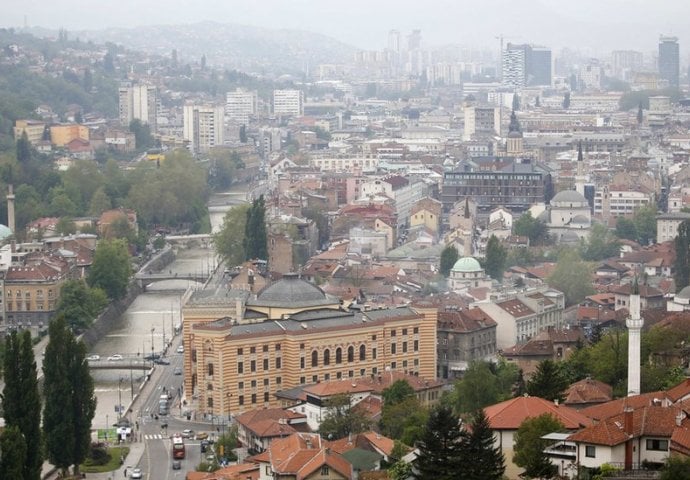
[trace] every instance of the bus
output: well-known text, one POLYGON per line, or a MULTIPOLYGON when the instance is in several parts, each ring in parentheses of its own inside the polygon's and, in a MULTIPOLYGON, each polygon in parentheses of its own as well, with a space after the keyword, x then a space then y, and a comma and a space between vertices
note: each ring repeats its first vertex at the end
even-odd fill
POLYGON ((172 439, 172 455, 173 459, 185 459, 185 447, 183 439, 181 435, 176 433, 172 439))

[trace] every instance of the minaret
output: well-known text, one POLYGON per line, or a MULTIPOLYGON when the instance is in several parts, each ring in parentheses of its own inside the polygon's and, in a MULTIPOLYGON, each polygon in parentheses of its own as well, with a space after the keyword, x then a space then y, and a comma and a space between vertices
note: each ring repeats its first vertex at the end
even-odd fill
POLYGON ((575 190, 579 193, 584 196, 584 186, 586 180, 584 170, 584 164, 582 146, 582 140, 578 144, 578 151, 576 172, 575 183, 575 190))
POLYGON ((628 329, 628 396, 640 395, 640 370, 641 372, 640 349, 641 329, 644 323, 644 319, 640 316, 640 300, 639 287, 637 277, 635 277, 631 289, 629 304, 629 316, 626 320, 626 325, 628 329))
POLYGON ((7 200, 8 227, 11 231, 13 235, 16 235, 15 228, 16 227, 15 222, 15 196, 13 192, 13 187, 10 183, 8 194, 6 198, 7 200))

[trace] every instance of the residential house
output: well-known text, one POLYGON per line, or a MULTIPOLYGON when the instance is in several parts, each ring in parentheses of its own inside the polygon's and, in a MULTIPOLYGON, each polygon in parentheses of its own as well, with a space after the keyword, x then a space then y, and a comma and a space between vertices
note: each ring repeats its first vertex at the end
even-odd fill
POLYGON ((504 454, 506 461, 506 477, 515 479, 522 470, 513 463, 514 441, 515 434, 520 426, 526 419, 537 417, 544 414, 549 414, 562 423, 565 429, 573 432, 593 424, 592 420, 581 413, 569 407, 536 397, 524 396, 508 400, 485 408, 484 410, 494 435, 494 445, 504 454))
MULTIPOLYGON (((653 287, 646 285, 639 285, 640 297, 640 308, 643 310, 664 308, 665 304, 665 301, 663 292, 653 287)), ((612 287, 610 291, 615 295, 615 310, 629 307, 632 284, 625 284, 616 287, 612 287)))
POLYGON ((268 449, 272 441, 278 438, 285 438, 299 431, 309 431, 305 415, 280 408, 264 408, 247 411, 235 417, 238 427, 238 441, 252 453, 259 453, 268 449))
POLYGON ((123 227, 125 223, 134 234, 138 234, 138 230, 137 215, 135 211, 130 209, 119 208, 105 211, 102 213, 98 221, 98 227, 99 233, 102 238, 112 238, 116 233, 116 229, 119 222, 123 227))
POLYGON ((588 377, 570 385, 565 393, 565 398, 563 404, 577 410, 581 410, 588 407, 608 402, 612 399, 612 387, 600 381, 588 377))
POLYGON ((274 440, 267 451, 248 459, 260 465, 260 475, 259 480, 351 480, 355 478, 352 465, 338 453, 332 450, 324 440, 318 434, 308 433, 296 433, 288 437, 274 440))
POLYGON ((459 378, 467 369, 471 362, 482 360, 487 361, 494 360, 496 355, 496 322, 479 308, 464 310, 450 308, 445 311, 439 311, 438 318, 437 339, 437 347, 438 351, 437 376, 446 379, 459 378))

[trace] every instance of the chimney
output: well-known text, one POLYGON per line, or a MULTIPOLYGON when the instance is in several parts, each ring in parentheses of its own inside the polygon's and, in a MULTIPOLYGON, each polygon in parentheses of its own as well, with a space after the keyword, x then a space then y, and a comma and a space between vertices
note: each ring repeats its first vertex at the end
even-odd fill
POLYGON ((8 222, 8 226, 12 232, 12 234, 16 236, 16 232, 15 231, 16 227, 15 220, 15 196, 13 192, 13 185, 10 184, 8 187, 7 204, 8 222))
POLYGON ((679 410, 675 418, 675 420, 676 426, 680 427, 685 417, 685 415, 683 411, 681 410, 679 410))
POLYGON ((626 407, 624 411, 624 430, 627 435, 632 435, 633 433, 633 409, 630 407, 626 407))
POLYGON ((559 399, 557 398, 556 397, 553 401, 556 406, 559 406, 559 399))

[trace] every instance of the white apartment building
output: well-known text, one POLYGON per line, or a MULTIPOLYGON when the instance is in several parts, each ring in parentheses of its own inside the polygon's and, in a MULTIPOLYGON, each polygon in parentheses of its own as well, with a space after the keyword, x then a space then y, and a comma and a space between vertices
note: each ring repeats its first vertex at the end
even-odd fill
POLYGON ((189 143, 190 150, 195 154, 208 152, 210 148, 224 144, 224 109, 222 106, 210 105, 202 105, 188 104, 184 106, 183 115, 183 139, 189 143))
POLYGON ((500 108, 492 106, 473 106, 464 108, 464 126, 463 139, 467 141, 471 139, 474 135, 483 135, 492 136, 500 133, 501 129, 500 120, 500 108))
POLYGON ((274 114, 277 116, 300 116, 304 115, 304 93, 300 90, 274 90, 273 99, 274 114))
POLYGON ((678 228, 683 221, 690 220, 690 213, 680 212, 675 213, 669 213, 657 215, 656 219, 657 229, 657 243, 661 243, 674 240, 678 235, 678 228))
POLYGON ((227 119, 240 125, 247 125, 250 118, 257 114, 258 96, 257 91, 249 91, 238 88, 233 92, 227 92, 226 97, 225 115, 227 119))
POLYGON ((428 187, 426 183, 421 181, 411 182, 406 178, 397 175, 393 175, 388 177, 367 182, 363 182, 360 187, 360 200, 365 200, 368 198, 383 195, 394 200, 397 217, 398 229, 403 228, 408 224, 412 207, 420 200, 428 195, 428 187))
POLYGON ((637 191, 619 190, 610 190, 607 186, 602 189, 597 191, 594 198, 594 215, 600 215, 604 218, 608 218, 612 216, 630 216, 634 214, 635 210, 647 204, 651 201, 650 196, 642 192, 637 191))
POLYGON ((340 172, 359 173, 369 171, 375 171, 379 163, 379 158, 365 158, 359 157, 341 158, 326 157, 328 158, 312 158, 310 162, 312 166, 319 169, 324 172, 340 172))
POLYGON ((148 124, 152 132, 156 131, 157 123, 157 87, 145 84, 133 84, 128 82, 121 85, 119 89, 119 121, 122 126, 128 127, 132 120, 138 119, 143 123, 148 124))

